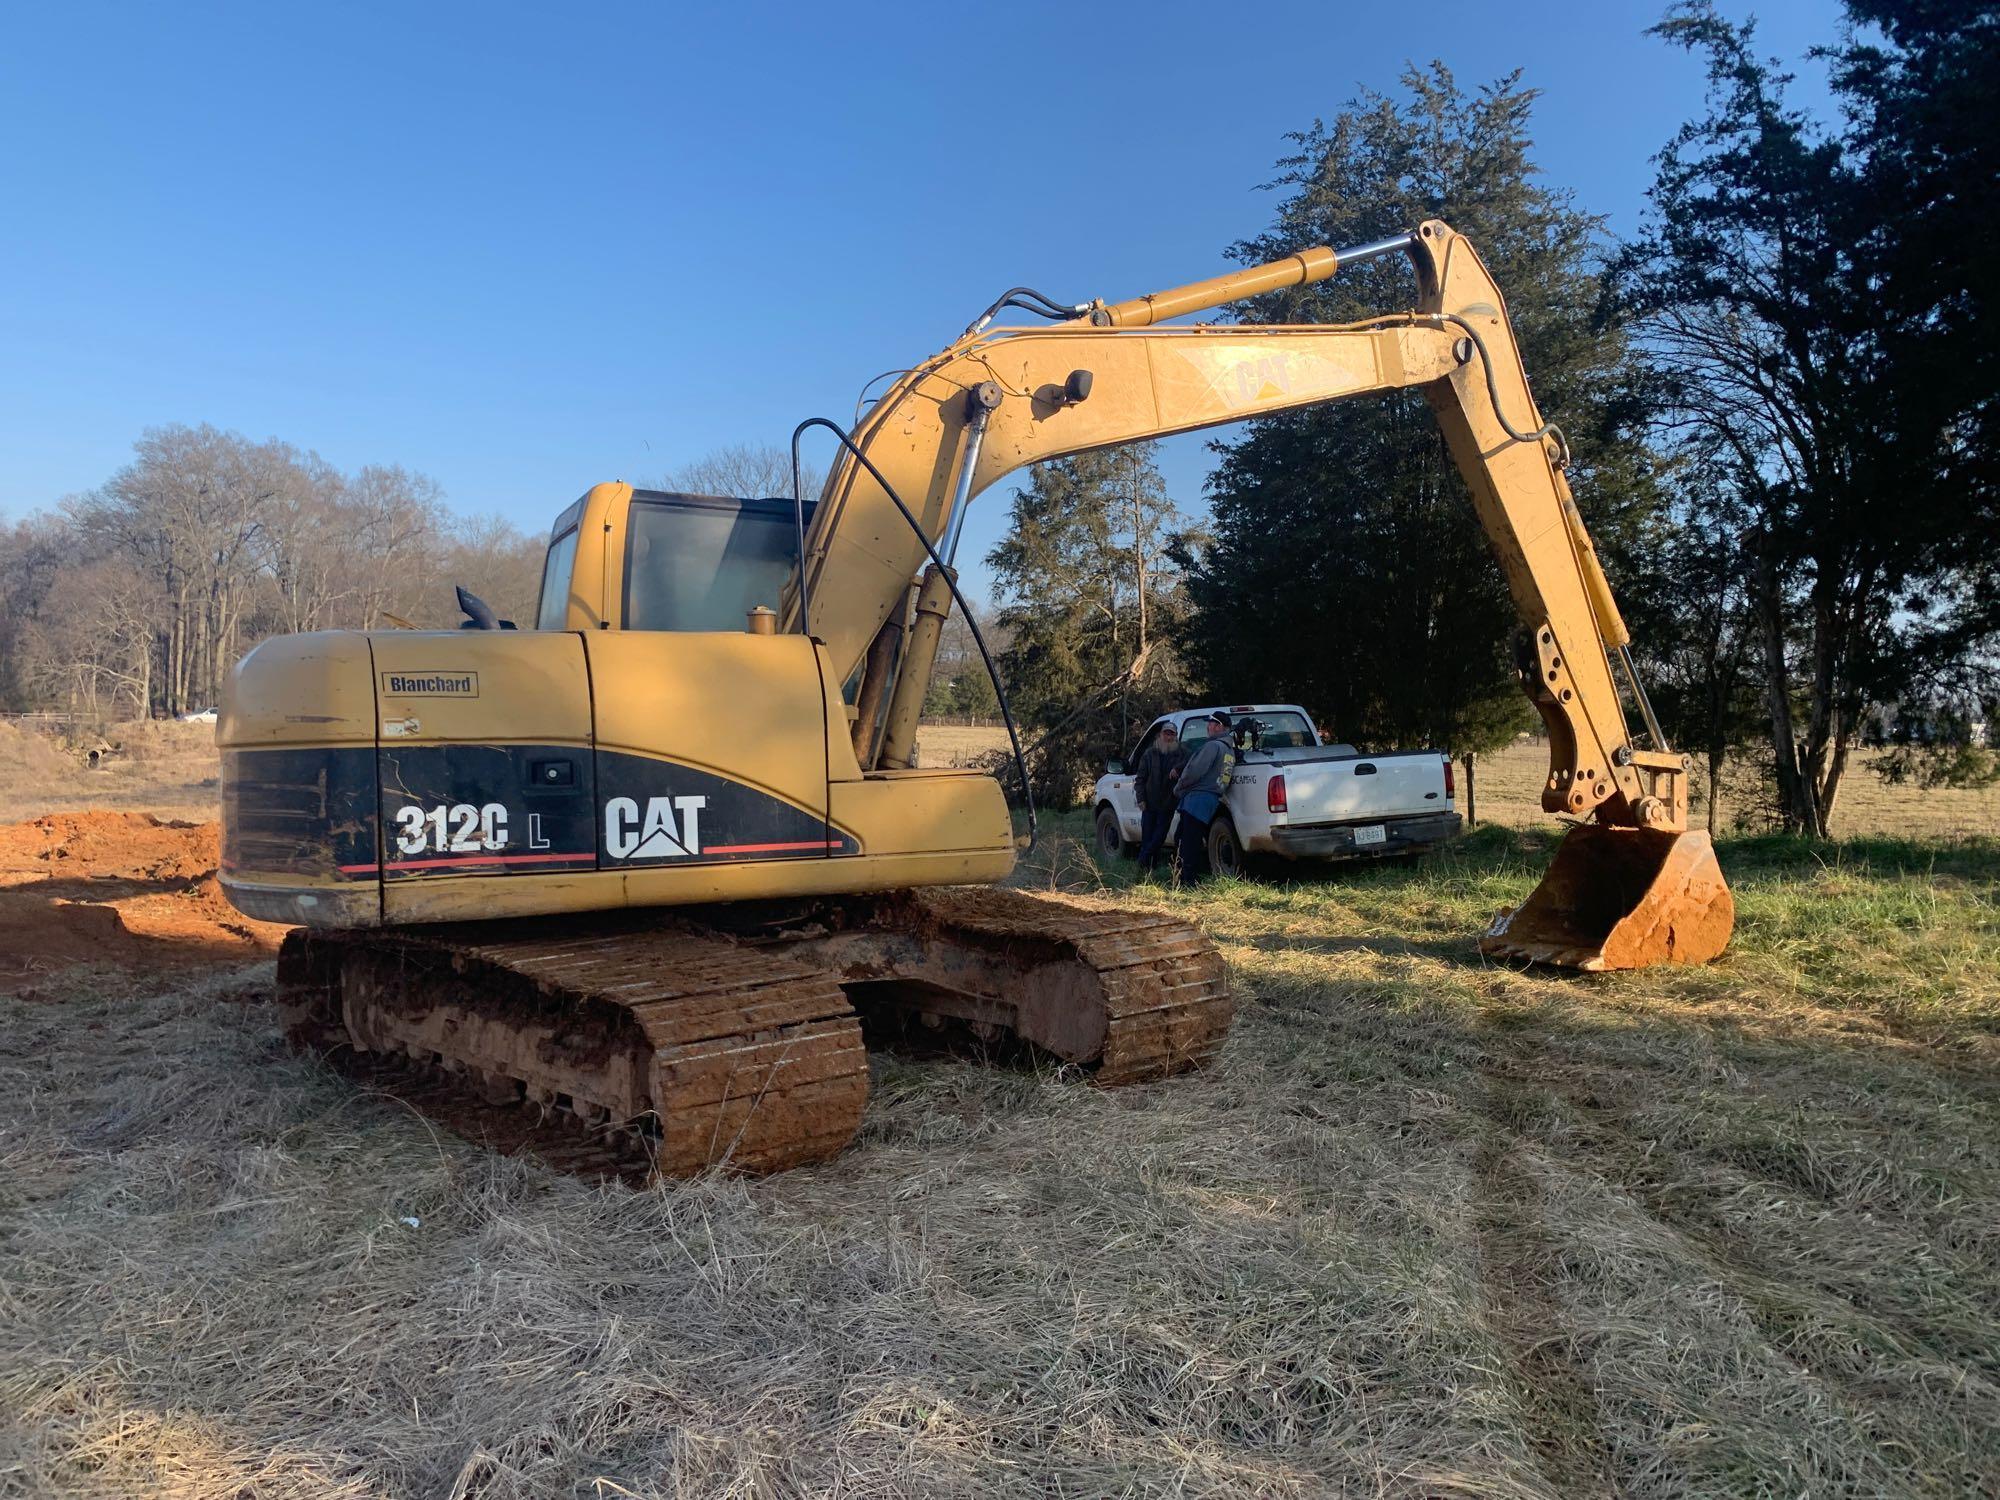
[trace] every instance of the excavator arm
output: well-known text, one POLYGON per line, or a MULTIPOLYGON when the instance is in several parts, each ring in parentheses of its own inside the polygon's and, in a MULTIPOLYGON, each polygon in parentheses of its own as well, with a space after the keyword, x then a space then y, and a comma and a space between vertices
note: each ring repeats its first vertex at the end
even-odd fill
MULTIPOLYGON (((1628 635, 1567 485, 1562 436, 1539 415, 1500 292, 1469 241, 1435 220, 1406 235, 1348 252, 1320 250, 1127 302, 1090 304, 1049 328, 973 329, 937 356, 902 374, 855 428, 851 439, 911 512, 949 565, 972 497, 1018 468, 1066 455, 1391 390, 1420 388, 1432 408, 1505 576, 1524 628, 1518 660, 1522 682, 1547 727, 1551 756, 1543 808, 1594 824, 1566 847, 1535 899, 1497 924, 1488 949, 1591 967, 1713 956, 1728 940, 1729 896, 1704 835, 1687 835, 1686 759, 1668 749, 1630 664, 1628 635), (1341 265, 1401 251, 1414 263, 1418 293, 1414 309, 1346 326, 1161 325, 1167 320, 1332 275, 1341 265), (1646 745, 1635 744, 1617 682, 1622 670, 1646 725, 1646 745), (1563 908, 1540 922, 1537 903, 1563 908), (1604 907, 1579 921, 1577 906, 1604 907)), ((860 673, 856 743, 864 765, 906 766, 948 596, 934 566, 911 593, 927 553, 874 475, 844 451, 831 473, 807 541, 808 625, 842 674, 860 673)), ((787 596, 788 623, 797 628, 797 589, 787 596)))
MULTIPOLYGON (((1418 308, 1356 326, 1158 326, 1159 320, 1333 274, 1342 258, 1322 250, 1190 287, 1091 310, 1053 328, 973 333, 899 380, 856 429, 855 441, 950 557, 969 499, 1016 469, 1064 455, 1402 388, 1421 388, 1435 411, 1531 638, 1522 675, 1551 735, 1552 765, 1543 800, 1546 810, 1633 826, 1684 828, 1686 804, 1682 757, 1633 745, 1613 666, 1630 640, 1563 477, 1561 435, 1541 422, 1499 292, 1470 243, 1436 222, 1386 246, 1408 251, 1418 270, 1418 308)), ((850 459, 834 468, 807 547, 813 634, 824 640, 837 669, 858 667, 885 623, 898 623, 925 552, 872 476, 850 459)), ((906 655, 901 679, 919 699, 928 665, 906 655)), ((908 749, 891 734, 880 753, 899 761, 908 749)))

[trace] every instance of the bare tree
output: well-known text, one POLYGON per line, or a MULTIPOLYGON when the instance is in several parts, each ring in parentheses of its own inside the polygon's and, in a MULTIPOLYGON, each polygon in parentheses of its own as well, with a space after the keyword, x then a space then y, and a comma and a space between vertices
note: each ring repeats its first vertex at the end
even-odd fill
POLYGON ((157 704, 171 714, 212 703, 222 674, 236 655, 269 506, 288 478, 288 454, 277 444, 256 445, 212 427, 151 429, 136 446, 136 458, 100 491, 65 502, 65 510, 88 551, 116 550, 156 583, 163 597, 166 616, 157 704))
POLYGON ((97 491, 64 500, 56 513, 0 531, 0 701, 13 706, 61 706, 96 716, 182 712, 216 703, 223 678, 241 653, 265 635, 340 628, 381 628, 391 616, 427 626, 451 626, 458 618, 452 584, 463 584, 510 617, 531 623, 541 571, 544 543, 497 518, 452 517, 434 481, 396 466, 369 466, 345 475, 317 455, 274 440, 259 443, 211 428, 182 426, 149 430, 135 446, 134 459, 97 491))
MULTIPOLYGON (((686 493, 720 495, 743 498, 791 497, 793 487, 790 450, 774 445, 729 445, 671 471, 660 481, 660 488, 686 493)), ((801 492, 808 501, 817 498, 824 480, 821 472, 801 458, 801 492)))

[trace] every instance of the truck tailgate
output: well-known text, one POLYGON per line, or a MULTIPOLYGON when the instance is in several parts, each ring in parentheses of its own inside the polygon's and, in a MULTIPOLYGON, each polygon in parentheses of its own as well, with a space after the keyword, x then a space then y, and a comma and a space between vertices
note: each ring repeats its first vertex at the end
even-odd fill
POLYGON ((1283 772, 1287 790, 1288 812, 1277 821, 1290 826, 1434 813, 1451 810, 1445 795, 1442 760, 1438 754, 1427 752, 1298 762, 1271 768, 1283 772))

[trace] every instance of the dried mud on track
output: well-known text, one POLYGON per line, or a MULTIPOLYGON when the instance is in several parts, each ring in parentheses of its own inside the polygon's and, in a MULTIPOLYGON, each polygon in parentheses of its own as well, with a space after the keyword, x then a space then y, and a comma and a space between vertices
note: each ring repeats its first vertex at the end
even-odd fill
POLYGON ((0 993, 21 994, 74 967, 131 971, 256 960, 275 950, 285 928, 244 918, 227 903, 216 880, 219 846, 218 825, 164 821, 144 813, 92 811, 52 814, 0 829, 0 993))

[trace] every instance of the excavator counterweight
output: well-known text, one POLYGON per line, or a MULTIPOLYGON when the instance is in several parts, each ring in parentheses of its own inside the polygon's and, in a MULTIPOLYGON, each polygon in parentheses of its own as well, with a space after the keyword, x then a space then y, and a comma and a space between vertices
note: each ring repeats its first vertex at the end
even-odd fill
POLYGON ((918 768, 913 738, 940 631, 955 594, 952 553, 972 499, 1019 467, 1069 454, 1397 389, 1423 391, 1470 493, 1523 623, 1521 677, 1550 737, 1544 809, 1577 822, 1537 891, 1482 939, 1487 953, 1588 969, 1706 961, 1727 945, 1733 909, 1706 836, 1686 832, 1686 760, 1668 750, 1632 668, 1626 631, 1566 483, 1563 438, 1537 411, 1498 289, 1465 239, 1437 222, 1347 252, 1322 249, 1128 301, 1063 304, 1018 289, 1000 301, 1051 319, 1048 327, 973 327, 936 355, 903 371, 852 428, 817 500, 695 496, 599 484, 555 519, 533 630, 509 630, 481 605, 464 631, 332 632, 267 640, 232 673, 221 715, 224 891, 247 915, 291 923, 279 983, 294 1040, 336 1054, 395 1057, 434 1081, 639 1151, 658 1172, 780 1168, 829 1155, 853 1135, 866 1094, 864 1022, 1026 1046, 1110 1084, 1165 1077, 1213 1056, 1231 1023, 1227 972, 1212 943, 1188 922, 988 889, 1014 869, 1017 839, 999 783, 980 772, 918 768), (1415 269, 1415 307, 1348 326, 1171 324, 1167 320, 1325 278, 1346 264, 1397 253, 1415 269), (1629 733, 1620 671, 1646 724, 1643 747, 1629 733))

